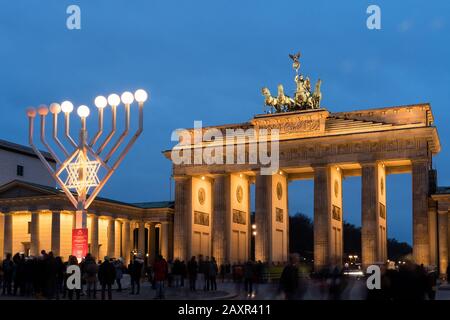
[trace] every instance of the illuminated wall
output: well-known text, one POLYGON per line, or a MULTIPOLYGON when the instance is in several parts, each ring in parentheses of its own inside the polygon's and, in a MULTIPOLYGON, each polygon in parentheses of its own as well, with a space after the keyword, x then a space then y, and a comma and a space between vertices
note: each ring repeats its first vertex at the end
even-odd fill
POLYGON ((249 254, 249 226, 250 222, 249 209, 249 183, 247 178, 245 175, 233 174, 230 177, 230 200, 231 204, 230 208, 231 212, 227 216, 231 220, 227 222, 232 226, 229 229, 230 234, 228 236, 230 243, 228 247, 229 251, 228 255, 231 263, 238 262, 244 262, 248 260, 249 254))
POLYGON ((31 222, 31 213, 27 212, 17 212, 12 215, 13 234, 12 237, 13 241, 12 242, 12 248, 13 254, 17 252, 24 252, 27 246, 29 248, 30 239, 30 235, 28 232, 28 222, 31 222))
POLYGON ((72 253, 72 235, 73 223, 74 217, 72 213, 68 211, 62 211, 60 218, 60 231, 61 235, 60 242, 60 255, 62 256, 63 260, 67 260, 72 253))
POLYGON ((272 227, 271 229, 273 241, 272 242, 272 262, 283 262, 287 260, 288 248, 288 192, 286 175, 278 174, 274 174, 271 179, 272 183, 272 194, 271 192, 272 200, 272 219, 271 223, 272 227))
POLYGON ((331 166, 329 169, 329 185, 328 189, 330 192, 330 220, 331 220, 329 233, 330 257, 332 264, 342 264, 343 246, 343 218, 342 185, 342 171, 336 166, 331 166))
POLYGON ((97 257, 97 260, 103 260, 103 259, 107 254, 107 247, 108 243, 107 239, 107 233, 109 220, 103 217, 101 217, 100 216, 98 225, 99 229, 98 231, 99 243, 99 257, 97 257))
MULTIPOLYGON (((4 232, 0 232, 0 258, 3 259, 5 253, 4 252, 4 232)), ((0 214, 0 230, 4 230, 4 215, 0 214)))
POLYGON ((386 221, 387 217, 386 194, 386 172, 385 167, 382 163, 378 163, 378 199, 378 256, 378 260, 383 262, 387 260, 387 238, 386 221))
POLYGON ((192 237, 190 252, 191 251, 190 255, 197 255, 201 254, 205 256, 211 256, 211 245, 212 205, 212 182, 207 178, 203 179, 192 177, 192 209, 191 213, 192 229, 191 237, 192 237))
POLYGON ((116 258, 120 257, 121 247, 121 226, 122 226, 121 222, 116 220, 115 223, 115 256, 116 258))
POLYGON ((41 211, 39 214, 39 251, 44 250, 47 252, 51 251, 51 237, 52 213, 48 211, 41 211))

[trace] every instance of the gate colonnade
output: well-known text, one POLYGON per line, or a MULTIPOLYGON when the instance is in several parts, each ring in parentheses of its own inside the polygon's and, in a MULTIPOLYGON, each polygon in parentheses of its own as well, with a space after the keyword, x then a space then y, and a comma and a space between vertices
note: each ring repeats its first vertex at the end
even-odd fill
MULTIPOLYGON (((249 143, 244 139, 233 140, 235 150, 244 146, 246 161, 218 164, 197 164, 193 163, 173 164, 173 174, 175 181, 174 256, 184 260, 196 255, 213 256, 220 262, 242 262, 248 260, 252 233, 250 219, 250 185, 255 183, 256 260, 272 263, 287 261, 289 252, 288 185, 290 181, 300 179, 314 179, 314 264, 316 269, 342 264, 343 246, 343 222, 345 209, 342 204, 342 180, 349 176, 361 176, 362 262, 364 267, 376 263, 385 263, 387 259, 387 217, 386 194, 389 190, 385 180, 387 175, 399 173, 412 173, 413 256, 416 263, 427 265, 435 264, 438 256, 433 234, 437 226, 429 213, 431 157, 440 151, 440 144, 429 103, 412 105, 333 113, 320 109, 272 114, 257 115, 247 123, 211 127, 223 133, 227 130, 266 129, 279 129, 279 169, 271 175, 261 175, 262 165, 249 162, 249 143)), ((186 150, 216 146, 225 148, 225 141, 220 139, 199 143, 191 143, 180 140, 178 146, 186 150)), ((173 150, 164 152, 167 158, 171 159, 173 150)), ((191 129, 190 134, 194 135, 196 129, 191 129)))

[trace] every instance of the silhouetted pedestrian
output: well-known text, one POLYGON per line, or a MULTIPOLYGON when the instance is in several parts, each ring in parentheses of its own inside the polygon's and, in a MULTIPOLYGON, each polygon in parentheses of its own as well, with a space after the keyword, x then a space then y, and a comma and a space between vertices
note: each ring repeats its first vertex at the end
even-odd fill
POLYGON ((98 275, 99 281, 101 285, 101 297, 103 301, 105 298, 105 294, 106 288, 108 291, 108 299, 112 301, 112 286, 115 281, 115 269, 108 256, 105 256, 103 262, 100 266, 98 271, 98 275))
POLYGON ((194 257, 193 255, 191 259, 188 263, 187 266, 187 270, 189 278, 190 290, 192 291, 196 291, 196 283, 198 270, 198 266, 195 255, 194 257))

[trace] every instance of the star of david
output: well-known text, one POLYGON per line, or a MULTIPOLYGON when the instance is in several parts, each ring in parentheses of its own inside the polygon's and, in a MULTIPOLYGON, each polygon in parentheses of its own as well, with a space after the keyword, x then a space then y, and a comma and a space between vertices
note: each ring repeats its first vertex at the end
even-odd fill
POLYGON ((99 161, 92 161, 85 155, 80 152, 74 160, 66 165, 67 178, 64 184, 70 189, 75 189, 79 194, 83 192, 87 193, 91 187, 95 187, 99 185, 99 180, 97 175, 100 165, 99 161))

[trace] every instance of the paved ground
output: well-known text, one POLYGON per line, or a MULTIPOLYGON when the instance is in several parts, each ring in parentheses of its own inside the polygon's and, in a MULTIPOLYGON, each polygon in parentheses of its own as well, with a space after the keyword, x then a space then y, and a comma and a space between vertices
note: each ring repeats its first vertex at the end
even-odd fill
MULTIPOLYGON (((252 294, 248 295, 245 291, 243 284, 238 284, 227 281, 223 283, 218 280, 218 290, 213 292, 206 292, 200 289, 195 292, 190 292, 187 287, 181 288, 166 288, 166 299, 177 300, 209 300, 224 299, 245 300, 250 299, 267 300, 284 299, 283 294, 279 292, 277 284, 273 283, 255 285, 252 294)), ((150 283, 147 281, 142 282, 140 295, 130 295, 129 279, 126 274, 122 281, 123 285, 122 292, 113 291, 113 299, 118 300, 145 300, 154 299, 156 291, 152 289, 150 283)), ((360 300, 365 298, 366 289, 365 286, 365 280, 349 279, 348 284, 341 296, 341 299, 348 300, 360 300)), ((325 287, 323 282, 309 280, 305 282, 306 291, 302 299, 309 300, 324 300, 328 299, 328 291, 325 287)), ((450 300, 450 285, 443 284, 439 289, 436 296, 436 300, 450 300)), ((0 300, 11 299, 33 299, 31 298, 0 296, 0 300)), ((100 292, 97 292, 97 299, 100 299, 100 292)), ((88 298, 85 296, 81 296, 82 301, 88 298)), ((186 281, 184 285, 189 285, 186 281)))

